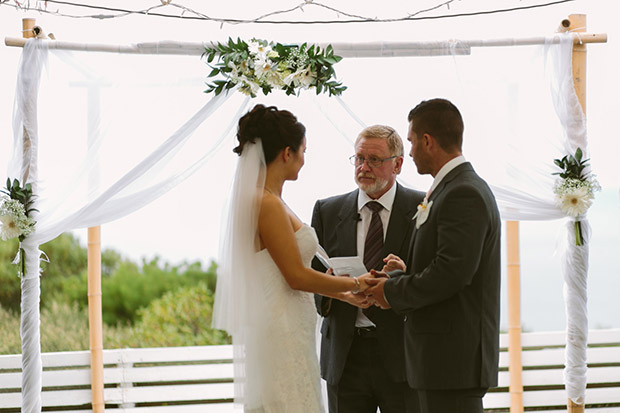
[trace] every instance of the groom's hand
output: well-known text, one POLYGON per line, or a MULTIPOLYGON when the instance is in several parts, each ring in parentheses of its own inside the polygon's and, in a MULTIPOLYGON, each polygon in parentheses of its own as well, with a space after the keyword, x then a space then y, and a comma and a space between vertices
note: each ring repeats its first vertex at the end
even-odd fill
POLYGON ((390 309, 391 307, 385 298, 384 293, 384 285, 388 278, 379 276, 382 273, 371 270, 371 274, 375 273, 379 278, 374 278, 366 280, 366 281, 369 286, 365 293, 369 300, 379 307, 383 309, 390 309))
POLYGON ((351 292, 347 292, 341 294, 339 299, 352 305, 360 308, 364 309, 368 308, 374 304, 362 293, 354 294, 351 292))

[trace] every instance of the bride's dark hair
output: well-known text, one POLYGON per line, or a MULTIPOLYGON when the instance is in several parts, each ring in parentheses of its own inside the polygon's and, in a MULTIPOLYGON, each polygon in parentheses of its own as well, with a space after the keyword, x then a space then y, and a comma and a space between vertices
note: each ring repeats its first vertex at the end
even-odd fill
POLYGON ((250 111, 240 118, 238 125, 237 138, 240 144, 232 150, 240 156, 246 143, 254 143, 256 138, 261 138, 266 163, 268 164, 273 161, 279 152, 284 148, 289 147, 296 152, 302 143, 304 138, 306 129, 297 119, 292 113, 286 110, 279 110, 274 106, 267 107, 261 104, 257 104, 250 111))

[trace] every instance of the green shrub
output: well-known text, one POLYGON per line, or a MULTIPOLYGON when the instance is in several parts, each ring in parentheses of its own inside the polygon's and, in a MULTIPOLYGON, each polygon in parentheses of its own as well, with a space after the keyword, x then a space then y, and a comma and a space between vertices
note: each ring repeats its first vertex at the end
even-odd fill
POLYGON ((123 262, 115 273, 110 277, 102 280, 103 307, 104 321, 110 325, 116 325, 120 323, 134 323, 139 319, 138 310, 147 306, 154 300, 158 299, 168 292, 173 292, 185 287, 197 284, 201 282, 208 283, 214 276, 215 271, 205 272, 199 263, 173 267, 166 263, 162 265, 157 257, 149 262, 144 262, 141 268, 131 262, 123 262))
MULTIPOLYGON (((43 308, 40 313, 41 327, 41 352, 48 352, 85 350, 89 349, 88 315, 85 310, 80 310, 77 305, 70 305, 66 303, 60 303, 52 302, 48 308, 43 308)), ((0 354, 21 354, 20 322, 20 314, 0 307, 0 343, 0 354)))
POLYGON ((230 340, 224 331, 211 329, 211 322, 213 307, 213 294, 203 282, 195 286, 168 293, 159 299, 155 300, 147 307, 139 311, 140 320, 131 330, 131 337, 123 337, 126 341, 107 344, 111 346, 126 347, 157 347, 229 344, 230 340))
POLYGON ((0 338, 0 354, 21 354, 20 322, 19 316, 12 311, 0 305, 0 338))
MULTIPOLYGON (((39 248, 49 257, 49 262, 41 261, 42 276, 41 281, 41 304, 44 308, 48 302, 58 301, 75 302, 75 294, 65 298, 65 288, 72 288, 82 280, 86 280, 87 262, 87 250, 79 244, 79 240, 70 233, 64 233, 39 248)), ((15 311, 19 311, 21 299, 21 284, 18 274, 18 268, 12 262, 18 251, 18 242, 15 238, 4 242, 0 242, 0 286, 0 302, 4 307, 15 311)), ((102 255, 102 277, 108 276, 117 269, 121 260, 120 255, 112 250, 103 250, 102 255)), ((78 291, 86 293, 86 286, 78 291)))
POLYGON ((62 302, 53 302, 41 310, 41 346, 42 352, 76 351, 89 349, 89 323, 87 310, 81 308, 75 303, 71 304, 62 302))
POLYGON ((16 265, 12 263, 18 252, 18 243, 17 239, 13 239, 6 241, 0 241, 0 303, 5 309, 9 309, 13 311, 19 311, 21 299, 21 281, 18 275, 18 269, 16 265))

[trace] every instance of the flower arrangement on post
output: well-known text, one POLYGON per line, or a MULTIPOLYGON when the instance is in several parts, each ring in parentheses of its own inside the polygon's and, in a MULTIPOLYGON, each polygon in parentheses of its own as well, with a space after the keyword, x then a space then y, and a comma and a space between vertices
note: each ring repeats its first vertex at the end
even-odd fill
MULTIPOLYGON (((37 210, 32 207, 34 200, 31 184, 27 184, 22 188, 19 181, 16 179, 11 183, 10 177, 7 181, 6 189, 0 190, 3 195, 0 195, 0 239, 5 240, 14 238, 18 238, 20 243, 30 234, 34 231, 36 222, 29 216, 32 212, 37 210)), ((25 274, 25 251, 20 247, 21 274, 25 274)))
POLYGON ((336 77, 333 65, 340 61, 342 57, 334 55, 331 45, 323 50, 318 45, 285 45, 254 38, 247 43, 238 38, 236 42, 230 38, 226 44, 218 43, 206 48, 203 54, 212 70, 208 77, 222 75, 225 79, 217 79, 207 85, 206 93, 214 92, 216 96, 240 84, 239 91, 254 98, 260 89, 265 96, 273 90, 284 90, 287 95, 295 94, 300 89, 316 88, 316 94, 325 93, 332 95, 340 95, 347 87, 332 79, 336 77), (216 56, 218 61, 211 65, 216 56))
POLYGON ((583 153, 581 148, 577 148, 575 155, 567 155, 560 159, 555 159, 553 163, 563 170, 552 175, 559 175, 560 179, 555 183, 554 190, 556 203, 565 214, 574 218, 575 235, 576 245, 583 245, 584 242, 581 229, 580 218, 583 217, 592 204, 594 197, 594 192, 601 189, 599 184, 592 174, 584 172, 587 166, 588 159, 583 160, 583 153))

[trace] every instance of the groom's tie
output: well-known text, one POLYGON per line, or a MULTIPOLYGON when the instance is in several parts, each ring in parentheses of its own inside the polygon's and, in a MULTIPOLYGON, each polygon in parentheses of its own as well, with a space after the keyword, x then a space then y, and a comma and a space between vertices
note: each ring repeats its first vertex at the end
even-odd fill
POLYGON ((383 234, 383 225, 379 213, 384 208, 381 204, 375 201, 371 201, 364 205, 372 211, 372 215, 365 241, 363 262, 368 271, 372 269, 380 269, 382 266, 383 234))

